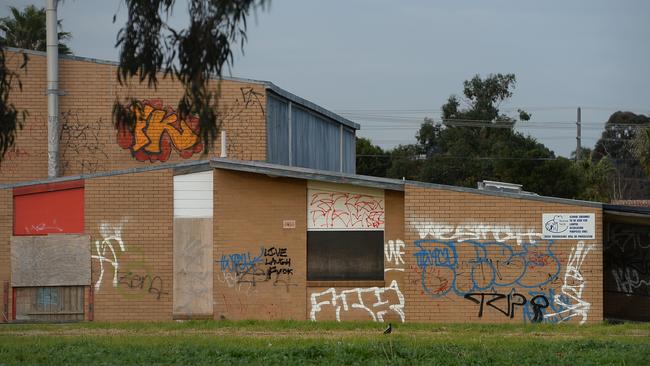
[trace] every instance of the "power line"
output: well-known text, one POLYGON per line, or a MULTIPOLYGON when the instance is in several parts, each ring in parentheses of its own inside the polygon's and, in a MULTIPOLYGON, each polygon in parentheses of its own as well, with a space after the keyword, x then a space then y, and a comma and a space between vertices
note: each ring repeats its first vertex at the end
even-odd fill
MULTIPOLYGON (((377 111, 384 112, 442 112, 442 109, 438 108, 419 108, 415 107, 409 108, 388 108, 384 106, 379 107, 373 107, 351 108, 344 107, 335 109, 335 112, 340 114, 344 113, 363 112, 375 112, 377 111)), ((511 112, 519 110, 534 111, 552 111, 575 110, 576 106, 521 106, 519 107, 503 107, 497 108, 501 111, 509 111, 511 112)), ((649 106, 586 106, 581 108, 584 110, 617 111, 631 111, 650 112, 649 106)))
MULTIPOLYGON (((571 160, 563 157, 520 157, 505 157, 493 156, 487 157, 465 156, 443 155, 435 155, 428 157, 416 154, 408 154, 395 156, 388 154, 357 154, 356 158, 364 157, 398 159, 405 158, 415 160, 423 160, 435 158, 439 158, 461 160, 507 160, 530 161, 543 161, 566 160, 571 160)), ((626 161, 638 162, 638 159, 618 159, 610 158, 611 161, 618 162, 628 162, 626 161)), ((650 180, 649 178, 633 178, 636 179, 645 179, 650 180)), ((625 179, 624 177, 619 179, 625 179)))

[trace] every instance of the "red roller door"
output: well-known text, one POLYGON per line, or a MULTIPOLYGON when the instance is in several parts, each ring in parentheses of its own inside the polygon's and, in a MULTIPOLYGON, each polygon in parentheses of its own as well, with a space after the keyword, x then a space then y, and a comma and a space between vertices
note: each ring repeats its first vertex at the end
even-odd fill
POLYGON ((84 184, 81 180, 68 182, 54 183, 18 188, 14 188, 14 224, 13 229, 14 235, 35 235, 84 233, 84 184))

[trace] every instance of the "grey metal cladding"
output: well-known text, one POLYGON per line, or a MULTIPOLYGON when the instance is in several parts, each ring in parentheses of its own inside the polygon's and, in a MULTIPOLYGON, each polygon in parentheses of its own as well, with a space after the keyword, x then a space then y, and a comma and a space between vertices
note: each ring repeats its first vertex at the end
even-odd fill
POLYGON ((347 126, 356 130, 360 129, 360 125, 341 116, 326 109, 321 107, 318 105, 278 87, 270 82, 264 82, 268 90, 269 90, 281 97, 295 104, 300 105, 325 117, 343 125, 347 126))
POLYGON ((356 174, 356 140, 355 131, 346 127, 343 127, 343 136, 342 140, 343 144, 343 167, 342 172, 347 173, 356 174))
POLYGON ((289 110, 289 106, 287 102, 279 98, 274 97, 269 92, 268 97, 267 132, 267 160, 271 163, 286 165, 290 165, 289 154, 289 120, 288 116, 289 110))
POLYGON ((329 120, 309 111, 294 105, 292 109, 291 127, 292 133, 291 149, 292 153, 292 165, 294 166, 333 171, 340 171, 340 128, 338 123, 329 120))

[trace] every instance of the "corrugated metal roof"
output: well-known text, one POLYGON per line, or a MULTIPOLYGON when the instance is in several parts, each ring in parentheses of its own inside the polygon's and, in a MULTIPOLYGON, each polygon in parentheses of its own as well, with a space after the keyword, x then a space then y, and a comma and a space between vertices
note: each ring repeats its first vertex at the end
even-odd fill
MULTIPOLYGON (((277 86, 270 81, 233 77, 226 77, 222 76, 221 79, 231 81, 264 85, 266 89, 271 91, 293 102, 320 114, 333 120, 356 130, 360 130, 360 125, 326 109, 310 101, 300 97, 277 86)), ((72 55, 59 55, 59 59, 87 62, 108 65, 117 67, 119 62, 72 55)), ((46 52, 9 47, 5 47, 5 49, 14 52, 21 52, 30 55, 34 55, 46 57, 46 52)))

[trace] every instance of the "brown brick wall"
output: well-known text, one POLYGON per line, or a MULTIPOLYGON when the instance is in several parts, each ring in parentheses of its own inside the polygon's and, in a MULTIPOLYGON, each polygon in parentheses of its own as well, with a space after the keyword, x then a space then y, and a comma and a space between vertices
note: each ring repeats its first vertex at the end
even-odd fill
MULTIPOLYGON (((367 281, 306 284, 307 181, 217 169, 214 173, 214 319, 311 319, 313 293, 324 293, 322 301, 336 297, 341 307, 340 320, 368 320, 381 317, 386 321, 433 322, 530 322, 537 316, 547 322, 563 321, 581 322, 585 313, 588 323, 603 320, 602 213, 600 209, 546 202, 406 186, 405 192, 385 191, 385 281, 367 281), (551 243, 534 235, 541 232, 542 213, 595 213, 597 239, 584 241, 584 246, 573 240, 557 240, 551 243), (291 274, 267 275, 274 264, 277 270, 291 270, 291 274), (283 220, 295 220, 295 229, 283 228, 283 220)), ((100 259, 104 258, 104 274, 94 298, 94 319, 100 321, 141 320, 172 320, 173 179, 171 169, 90 179, 85 180, 85 230, 91 236, 92 286, 96 285, 100 275, 100 259), (113 286, 113 250, 119 264, 117 286, 113 286)), ((12 191, 0 189, 0 281, 9 280, 9 238, 11 234, 12 191)), ((318 320, 336 319, 335 306, 326 306, 318 312, 318 320)))
POLYGON ((602 213, 600 209, 584 207, 423 188, 407 185, 405 193, 406 255, 408 268, 407 285, 403 291, 406 298, 407 318, 411 321, 460 322, 529 322, 535 317, 535 307, 543 314, 560 313, 560 315, 542 319, 549 322, 563 319, 577 323, 583 319, 578 299, 589 304, 587 321, 594 322, 603 320, 602 265, 602 213), (535 237, 536 244, 531 244, 527 233, 541 233, 542 213, 595 213, 596 240, 586 240, 582 249, 584 261, 570 261, 570 256, 581 248, 575 240, 557 240, 552 243, 535 237), (472 295, 479 303, 463 297, 468 292, 483 293, 487 295, 472 295), (427 242, 419 242, 421 249, 415 246, 423 229, 427 242), (454 232, 462 232, 465 240, 452 237, 454 232), (573 309, 558 304, 558 299, 568 303, 573 309), (437 235, 435 230, 448 230, 447 234, 437 235), (481 298, 483 298, 483 314, 479 317, 481 298), (520 233, 519 241, 509 233, 520 233), (542 295, 550 303, 546 306, 544 299, 536 295, 542 295), (489 293, 503 294, 502 299, 489 293), (416 252, 422 260, 418 266, 416 252), (578 269, 579 273, 573 272, 569 268, 578 269), (492 234, 495 230, 499 232, 496 237, 492 234), (538 306, 531 306, 532 299, 538 306), (586 249, 593 244, 593 250, 586 249))
MULTIPOLYGON (((138 84, 122 87, 115 78, 116 66, 81 60, 60 59, 59 87, 66 94, 59 98, 61 137, 60 147, 61 175, 72 175, 160 164, 160 161, 138 161, 129 149, 122 148, 118 143, 118 133, 112 122, 112 110, 114 101, 118 98, 123 101, 127 97, 133 97, 139 100, 160 100, 160 107, 165 111, 169 106, 175 110, 183 91, 180 83, 161 77, 157 90, 138 84)), ((22 93, 12 92, 12 99, 18 109, 24 109, 30 112, 23 130, 19 132, 15 148, 0 166, 0 183, 5 183, 43 178, 47 177, 47 98, 44 93, 46 88, 46 60, 44 55, 30 55, 27 72, 21 72, 22 93)), ((266 161, 266 93, 264 85, 225 80, 220 83, 214 81, 213 88, 220 88, 221 94, 218 111, 222 129, 226 131, 228 140, 228 156, 236 159, 266 161)), ((208 155, 196 152, 188 159, 203 159, 220 155, 220 142, 218 138, 208 155)), ((20 54, 9 52, 10 64, 15 70, 22 59, 20 54)), ((178 162, 186 160, 171 146, 171 153, 167 162, 178 162)), ((171 141, 179 146, 192 134, 171 141)), ((164 114, 152 114, 152 119, 160 120, 164 114)), ((151 153, 144 156, 155 159, 151 153)))
POLYGON ((171 170, 164 170, 143 173, 113 176, 85 180, 85 230, 91 237, 92 271, 92 286, 95 286, 94 299, 94 319, 98 321, 165 320, 172 320, 172 263, 173 225, 173 182, 171 170), (114 274, 113 251, 117 259, 118 266, 117 285, 113 284, 114 274), (101 270, 99 257, 103 257, 104 272, 100 283, 101 270), (120 246, 120 240, 124 246, 124 251, 120 246))
MULTIPOLYGON (((0 299, 3 299, 4 294, 3 294, 5 282, 10 282, 11 278, 10 255, 10 238, 12 234, 13 216, 13 199, 12 190, 8 189, 1 189, 0 192, 0 299)), ((12 310, 11 308, 12 300, 12 292, 10 289, 9 294, 8 306, 6 317, 10 319, 12 310)), ((4 308, 4 304, 0 303, 0 322, 5 322, 7 319, 3 316, 4 308)))
POLYGON ((216 169, 214 177, 214 254, 215 258, 214 277, 214 313, 216 319, 306 319, 305 289, 306 269, 306 201, 307 190, 306 181, 281 178, 275 178, 248 173, 241 173, 216 169), (273 272, 269 279, 268 274, 272 262, 290 259, 290 264, 277 264, 275 269, 292 269, 292 274, 283 273, 278 276, 273 272), (295 229, 283 229, 283 220, 295 220, 295 229), (269 252, 270 248, 287 249, 282 254, 269 252), (262 247, 267 251, 266 256, 262 247))

